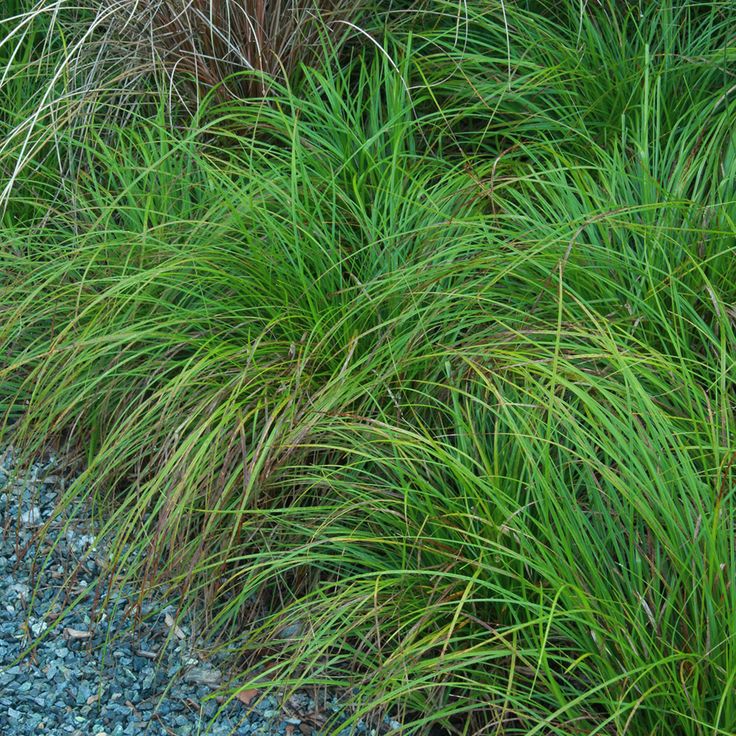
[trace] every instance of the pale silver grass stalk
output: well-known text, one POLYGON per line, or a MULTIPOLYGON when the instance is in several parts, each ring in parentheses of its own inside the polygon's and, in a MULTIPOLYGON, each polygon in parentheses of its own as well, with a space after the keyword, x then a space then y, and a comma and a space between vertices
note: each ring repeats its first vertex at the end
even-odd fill
MULTIPOLYGON (((0 193, 0 205, 4 209, 17 178, 25 166, 30 162, 43 146, 47 139, 45 135, 39 140, 33 142, 33 132, 45 113, 51 113, 55 106, 60 105, 67 99, 72 99, 78 96, 73 92, 54 99, 53 94, 56 85, 62 78, 71 62, 76 59, 77 53, 84 48, 96 30, 97 22, 88 26, 80 38, 72 44, 53 74, 43 93, 36 110, 10 134, 0 147, 1 158, 15 142, 19 135, 23 139, 11 175, 0 193)), ((65 0, 57 0, 49 7, 41 3, 31 15, 45 12, 48 8, 55 16, 64 4, 65 0)), ((116 11, 114 5, 99 17, 104 18, 110 16, 116 11)))
POLYGON ((35 108, 0 145, 0 156, 10 160, 10 173, 0 193, 0 207, 4 208, 20 173, 53 136, 55 123, 46 130, 39 130, 45 119, 55 118, 75 127, 74 135, 82 134, 101 115, 118 121, 138 105, 137 95, 150 90, 158 72, 165 74, 169 101, 178 103, 191 113, 197 108, 203 93, 212 90, 221 100, 267 96, 274 80, 283 83, 304 63, 309 64, 319 59, 320 40, 328 33, 344 38, 359 26, 352 23, 361 4, 356 0, 299 0, 295 2, 256 0, 78 0, 40 0, 28 12, 6 20, 9 30, 0 41, 0 48, 11 43, 14 47, 6 64, 0 71, 0 86, 6 83, 25 41, 41 19, 49 27, 43 42, 44 53, 49 55, 54 36, 62 28, 69 41, 56 62, 45 86, 39 92, 35 108))

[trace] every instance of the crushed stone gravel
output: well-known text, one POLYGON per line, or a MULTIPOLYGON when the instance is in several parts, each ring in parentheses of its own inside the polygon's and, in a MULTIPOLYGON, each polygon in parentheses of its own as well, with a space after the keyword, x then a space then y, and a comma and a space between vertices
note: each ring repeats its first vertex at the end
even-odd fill
MULTIPOLYGON (((92 527, 75 515, 74 526, 61 516, 51 522, 66 533, 48 534, 39 542, 35 533, 54 513, 65 483, 54 455, 39 458, 22 477, 17 471, 15 455, 11 446, 0 451, 0 735, 13 736, 48 734, 55 736, 199 736, 317 736, 320 722, 310 719, 310 713, 339 712, 342 707, 334 695, 317 704, 307 692, 292 694, 287 704, 274 697, 265 697, 252 704, 223 698, 215 692, 223 677, 216 661, 203 660, 189 634, 185 620, 174 622, 175 602, 144 600, 134 632, 124 612, 138 601, 137 591, 124 587, 113 594, 114 603, 101 609, 93 594, 99 564, 95 562, 95 537, 92 527), (69 571, 79 569, 70 582, 69 571), (109 631, 125 632, 110 638, 109 631), (71 609, 68 605, 75 598, 79 599, 71 609)), ((361 722, 342 731, 339 736, 378 736, 361 722)), ((384 732, 399 727, 400 723, 387 718, 384 732)))

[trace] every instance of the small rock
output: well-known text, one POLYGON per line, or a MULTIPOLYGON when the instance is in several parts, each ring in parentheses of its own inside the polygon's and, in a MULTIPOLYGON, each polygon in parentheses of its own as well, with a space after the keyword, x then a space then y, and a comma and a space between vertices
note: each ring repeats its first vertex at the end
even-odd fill
POLYGON ((41 520, 41 512, 37 506, 33 506, 30 510, 21 514, 20 519, 21 523, 27 526, 34 526, 39 524, 41 520))
POLYGON ((217 710, 217 703, 213 700, 208 700, 201 704, 201 708, 203 715, 207 718, 212 718, 215 714, 217 710))
POLYGON ((219 670, 212 668, 198 667, 194 667, 186 673, 184 677, 185 681, 191 684, 201 685, 205 685, 209 687, 216 687, 220 682, 222 678, 222 674, 219 670))
POLYGON ((30 628, 34 636, 40 636, 43 632, 47 630, 48 626, 44 620, 40 620, 31 618, 29 620, 30 624, 30 628))
POLYGON ((22 583, 14 583, 11 587, 14 592, 20 597, 27 597, 30 591, 30 587, 26 584, 22 583))

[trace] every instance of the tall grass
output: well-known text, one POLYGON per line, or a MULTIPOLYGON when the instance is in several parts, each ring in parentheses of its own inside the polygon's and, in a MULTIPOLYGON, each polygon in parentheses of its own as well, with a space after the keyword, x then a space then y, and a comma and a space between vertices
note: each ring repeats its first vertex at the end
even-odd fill
POLYGON ((357 0, 245 0, 105 0, 101 2, 61 0, 13 0, 5 5, 0 21, 0 86, 6 87, 17 76, 20 84, 31 82, 24 96, 14 95, 13 123, 0 138, 0 161, 12 162, 11 175, 0 195, 0 204, 5 204, 23 168, 35 166, 44 155, 59 158, 72 176, 76 176, 76 146, 69 141, 63 154, 58 149, 71 133, 83 143, 87 134, 125 125, 135 114, 154 114, 158 99, 166 97, 171 124, 195 113, 202 96, 214 95, 221 99, 261 99, 268 96, 273 83, 294 84, 303 65, 316 67, 349 37, 360 39, 372 36, 356 24, 363 18, 373 19, 380 28, 382 15, 357 0))
POLYGON ((400 711, 405 732, 436 724, 459 734, 731 734, 736 728, 733 409, 736 301, 736 111, 732 66, 736 10, 731 3, 666 3, 645 6, 518 3, 425 8, 409 35, 399 22, 386 40, 302 69, 298 88, 272 80, 269 105, 208 96, 188 123, 171 126, 164 97, 153 114, 139 110, 112 132, 93 124, 84 141, 60 125, 55 143, 81 163, 73 179, 48 159, 14 174, 0 251, 0 383, 6 435, 29 454, 51 439, 86 468, 68 490, 66 505, 90 497, 112 545, 111 579, 182 592, 182 608, 203 605, 210 641, 231 653, 235 688, 286 689, 310 684, 346 690, 354 721, 400 711))

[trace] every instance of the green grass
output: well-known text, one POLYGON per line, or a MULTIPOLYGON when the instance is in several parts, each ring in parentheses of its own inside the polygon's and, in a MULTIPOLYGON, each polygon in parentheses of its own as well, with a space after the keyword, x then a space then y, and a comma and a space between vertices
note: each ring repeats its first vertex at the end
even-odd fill
MULTIPOLYGON (((355 686, 353 720, 400 712, 407 731, 436 723, 457 734, 605 734, 708 736, 736 731, 735 499, 736 213, 736 7, 731 2, 654 4, 434 3, 395 17, 379 43, 325 50, 319 66, 303 67, 291 82, 270 80, 268 100, 203 98, 192 116, 172 117, 167 94, 112 124, 104 94, 96 97, 82 137, 75 118, 57 121, 31 158, 12 135, 0 156, 8 187, 0 251, 0 402, 6 435, 29 455, 51 440, 85 468, 64 503, 90 498, 113 544, 112 578, 183 593, 183 608, 204 604, 212 645, 231 651, 236 687, 355 686), (284 637, 291 624, 304 636, 284 637)), ((3 125, 17 126, 39 67, 8 61, 18 71, 2 85, 3 125)))

